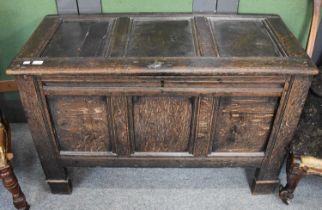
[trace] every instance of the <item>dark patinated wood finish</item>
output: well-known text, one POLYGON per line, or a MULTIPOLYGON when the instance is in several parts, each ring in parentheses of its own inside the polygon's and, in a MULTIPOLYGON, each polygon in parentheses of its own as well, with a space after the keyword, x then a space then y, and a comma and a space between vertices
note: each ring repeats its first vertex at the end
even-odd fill
POLYGON ((278 183, 278 174, 295 128, 313 75, 317 74, 317 70, 297 41, 278 16, 264 15, 165 14, 112 14, 92 16, 47 16, 21 51, 7 71, 11 75, 15 75, 34 141, 49 184, 54 193, 71 193, 70 183, 65 167, 76 166, 148 167, 255 167, 257 170, 252 188, 254 193, 269 193, 278 183), (27 65, 25 61, 33 62, 27 65))

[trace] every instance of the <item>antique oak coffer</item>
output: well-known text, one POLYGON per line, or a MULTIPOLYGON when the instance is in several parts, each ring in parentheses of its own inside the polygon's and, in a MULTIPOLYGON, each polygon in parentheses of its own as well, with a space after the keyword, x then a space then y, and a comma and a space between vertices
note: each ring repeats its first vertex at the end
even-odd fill
POLYGON ((65 168, 83 166, 135 167, 257 167, 252 187, 253 193, 270 193, 279 182, 278 176, 287 148, 297 124, 310 84, 312 75, 317 74, 317 70, 297 41, 278 16, 270 15, 163 14, 162 14, 111 14, 92 16, 47 16, 40 25, 8 69, 7 73, 16 77, 21 97, 36 148, 49 185, 53 193, 71 193, 71 183, 65 168))

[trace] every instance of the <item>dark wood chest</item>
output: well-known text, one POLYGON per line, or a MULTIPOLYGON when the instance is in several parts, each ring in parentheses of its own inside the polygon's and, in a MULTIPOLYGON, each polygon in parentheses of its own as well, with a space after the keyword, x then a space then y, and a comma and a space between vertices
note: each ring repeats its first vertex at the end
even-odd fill
POLYGON ((65 167, 75 166, 152 167, 252 167, 257 168, 252 188, 254 193, 268 193, 277 185, 279 171, 299 118, 310 84, 310 78, 318 72, 297 41, 278 16, 221 15, 203 14, 123 14, 117 15, 83 16, 47 16, 31 37, 7 71, 11 75, 15 75, 34 141, 48 182, 54 193, 71 192, 70 183, 65 167))

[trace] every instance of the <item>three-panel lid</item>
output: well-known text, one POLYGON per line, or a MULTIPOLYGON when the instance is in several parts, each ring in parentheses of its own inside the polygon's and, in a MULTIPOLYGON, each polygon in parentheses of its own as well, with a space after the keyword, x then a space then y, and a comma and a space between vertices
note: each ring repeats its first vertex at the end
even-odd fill
POLYGON ((204 74, 229 73, 244 73, 301 74, 316 74, 317 71, 296 39, 286 27, 278 16, 246 15, 181 14, 124 14, 122 15, 75 16, 47 16, 21 51, 19 55, 7 71, 8 74, 33 74, 84 73, 89 72, 81 69, 87 69, 93 73, 120 73, 124 72, 131 73, 176 73, 199 73, 204 74))

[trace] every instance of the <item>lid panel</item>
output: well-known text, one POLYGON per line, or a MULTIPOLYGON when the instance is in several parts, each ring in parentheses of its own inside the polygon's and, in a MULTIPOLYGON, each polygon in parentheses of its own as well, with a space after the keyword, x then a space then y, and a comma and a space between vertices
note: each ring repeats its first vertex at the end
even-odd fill
POLYGON ((214 32, 214 37, 218 46, 220 56, 225 57, 234 57, 267 56, 280 56, 280 53, 276 46, 267 29, 264 25, 261 20, 238 20, 212 19, 211 22, 212 28, 214 32))
POLYGON ((127 56, 147 56, 145 57, 154 56, 164 56, 168 57, 185 56, 194 56, 196 55, 195 51, 192 28, 191 19, 167 20, 158 19, 154 20, 138 20, 133 20, 131 34, 130 32, 128 47, 127 56))
POLYGON ((107 43, 107 32, 111 24, 107 21, 101 22, 90 22, 84 21, 78 22, 62 22, 60 26, 50 41, 42 54, 42 57, 80 57, 99 56, 103 56, 105 47, 107 43))
POLYGON ((240 19, 218 18, 210 17, 203 19, 199 17, 183 18, 155 17, 148 18, 132 17, 123 17, 117 18, 106 19, 103 21, 63 21, 56 31, 43 52, 41 57, 151 57, 192 57, 197 56, 242 57, 276 57, 282 55, 270 33, 261 19, 240 19), (216 49, 215 55, 201 53, 205 50, 216 49), (113 29, 114 21, 117 20, 116 25, 113 29), (115 54, 115 51, 120 52, 115 54))
POLYGON ((46 16, 6 71, 10 75, 40 75, 53 74, 72 75, 89 74, 120 75, 124 76, 137 75, 153 76, 158 75, 176 76, 181 75, 187 76, 242 75, 316 75, 318 71, 294 36, 287 28, 280 17, 272 15, 232 15, 164 13, 160 14, 115 14, 68 16, 46 16))

